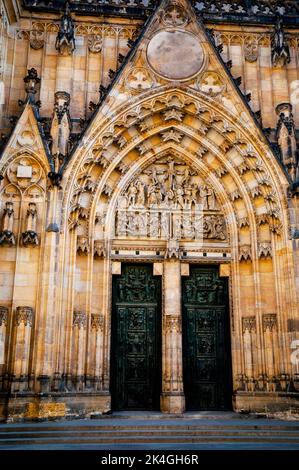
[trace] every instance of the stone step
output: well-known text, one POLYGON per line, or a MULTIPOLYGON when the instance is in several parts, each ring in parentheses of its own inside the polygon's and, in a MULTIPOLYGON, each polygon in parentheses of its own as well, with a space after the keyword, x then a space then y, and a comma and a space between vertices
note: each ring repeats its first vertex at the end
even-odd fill
POLYGON ((299 449, 299 423, 295 421, 278 421, 250 419, 229 420, 189 419, 173 419, 169 418, 153 420, 141 419, 122 419, 110 417, 110 419, 85 420, 6 424, 0 425, 0 449, 23 448, 29 448, 33 449, 44 448, 48 445, 59 448, 82 448, 95 445, 111 448, 124 448, 131 444, 135 448, 165 448, 176 445, 187 446, 198 445, 206 447, 213 444, 217 446, 234 445, 250 445, 279 447, 284 446, 294 449, 299 449))

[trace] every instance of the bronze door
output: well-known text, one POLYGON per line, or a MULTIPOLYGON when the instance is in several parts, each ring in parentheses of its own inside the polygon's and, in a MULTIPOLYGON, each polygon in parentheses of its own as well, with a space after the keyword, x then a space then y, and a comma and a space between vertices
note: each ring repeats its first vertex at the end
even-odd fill
POLYGON ((231 409, 231 399, 232 395, 231 384, 231 361, 228 304, 228 292, 227 279, 218 277, 218 266, 190 266, 190 276, 183 279, 183 334, 184 356, 184 385, 186 400, 186 406, 188 410, 218 410, 231 409))
POLYGON ((154 410, 159 409, 159 400, 161 388, 161 322, 160 301, 161 293, 160 278, 152 275, 152 265, 128 264, 122 266, 122 275, 113 277, 113 304, 112 327, 111 362, 111 381, 112 409, 117 410, 154 410))

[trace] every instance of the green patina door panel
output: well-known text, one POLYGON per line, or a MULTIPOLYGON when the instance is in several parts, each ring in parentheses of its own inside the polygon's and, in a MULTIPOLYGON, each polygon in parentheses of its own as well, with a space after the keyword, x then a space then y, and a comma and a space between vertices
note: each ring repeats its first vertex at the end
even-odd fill
POLYGON ((227 279, 218 277, 218 266, 190 266, 190 276, 183 279, 183 334, 184 356, 184 385, 186 400, 187 410, 220 410, 231 409, 231 361, 228 304, 228 294, 227 279))
POLYGON ((111 381, 112 407, 116 410, 154 410, 159 409, 159 400, 161 388, 161 319, 160 302, 161 294, 160 277, 152 276, 152 265, 138 265, 129 264, 123 265, 121 276, 114 276, 113 283, 112 341, 111 348, 111 381))

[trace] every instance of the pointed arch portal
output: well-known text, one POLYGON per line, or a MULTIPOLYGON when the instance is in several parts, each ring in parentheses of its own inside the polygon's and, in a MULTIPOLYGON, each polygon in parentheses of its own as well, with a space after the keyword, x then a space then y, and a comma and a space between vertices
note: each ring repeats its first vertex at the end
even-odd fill
MULTIPOLYGON (((295 249, 291 238, 290 179, 271 147, 255 117, 224 63, 211 37, 186 0, 163 0, 145 26, 108 89, 69 159, 50 158, 43 144, 31 105, 27 104, 1 159, 1 207, 4 211, 4 244, 11 245, 0 252, 6 266, 14 266, 10 277, 11 307, 16 313, 16 321, 10 323, 11 341, 5 345, 6 373, 13 378, 7 407, 11 413, 30 405, 39 407, 40 394, 65 413, 105 412, 111 409, 158 409, 167 413, 182 413, 186 409, 267 409, 287 406, 299 396, 290 392, 297 368, 290 360, 290 346, 298 314, 295 267, 295 249), (25 277, 27 261, 33 265, 34 276, 31 287, 25 277), (27 385, 33 393, 19 404, 17 394, 27 392, 27 385), (29 139, 37 149, 29 154, 27 148, 29 139), (32 133, 22 132, 31 125, 32 133), (46 183, 50 172, 52 185, 46 183)), ((8 312, 0 309, 3 318, 8 312)))

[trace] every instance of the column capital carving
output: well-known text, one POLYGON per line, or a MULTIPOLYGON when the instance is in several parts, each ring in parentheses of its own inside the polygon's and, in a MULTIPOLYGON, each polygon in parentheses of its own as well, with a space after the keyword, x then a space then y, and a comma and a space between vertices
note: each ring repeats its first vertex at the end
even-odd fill
POLYGON ((182 332, 182 325, 180 316, 178 316, 166 315, 164 318, 164 323, 165 331, 169 333, 173 332, 180 333, 182 332))
POLYGON ((8 315, 8 307, 2 306, 0 306, 0 328, 3 324, 6 325, 7 325, 8 315))
POLYGON ((275 313, 272 313, 268 314, 264 314, 262 318, 263 318, 263 331, 265 332, 268 330, 272 332, 273 330, 277 328, 277 316, 275 313))
POLYGON ((16 326, 20 326, 23 322, 24 326, 28 326, 32 327, 33 317, 34 313, 32 307, 24 306, 20 306, 16 308, 15 322, 16 326))
POLYGON ((80 329, 82 328, 86 328, 87 321, 87 317, 85 312, 79 311, 74 311, 73 314, 73 327, 77 327, 76 326, 80 329))
POLYGON ((91 329, 95 329, 97 331, 102 331, 104 330, 105 318, 103 314, 98 314, 92 313, 91 316, 91 329))
POLYGON ((88 238, 84 236, 78 236, 77 239, 77 253, 80 254, 89 254, 90 250, 90 243, 88 238))
POLYGON ((249 316, 247 317, 243 317, 242 320, 242 331, 244 335, 247 330, 250 334, 252 332, 256 332, 256 317, 254 316, 249 316))
POLYGON ((103 258, 105 258, 106 254, 106 250, 104 244, 102 240, 95 240, 94 243, 94 247, 93 251, 94 257, 103 258))

